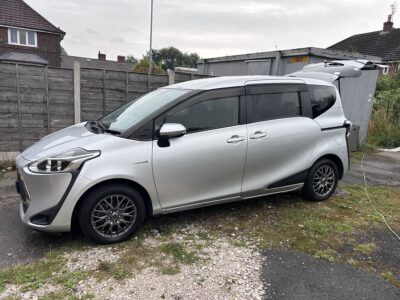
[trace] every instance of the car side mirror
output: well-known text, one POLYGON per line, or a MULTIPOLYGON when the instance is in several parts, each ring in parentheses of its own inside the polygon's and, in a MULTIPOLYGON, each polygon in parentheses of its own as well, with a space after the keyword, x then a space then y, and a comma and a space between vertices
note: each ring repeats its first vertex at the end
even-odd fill
POLYGON ((186 135, 186 129, 182 124, 174 123, 166 123, 162 125, 162 126, 159 133, 160 137, 171 138, 183 136, 185 133, 186 135))

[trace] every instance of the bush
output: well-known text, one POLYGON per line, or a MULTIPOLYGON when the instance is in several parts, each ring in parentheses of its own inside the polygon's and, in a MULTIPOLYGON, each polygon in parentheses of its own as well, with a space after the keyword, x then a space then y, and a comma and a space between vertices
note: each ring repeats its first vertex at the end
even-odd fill
MULTIPOLYGON (((141 73, 148 73, 150 63, 148 57, 142 57, 144 58, 140 59, 134 67, 132 71, 134 72, 141 73)), ((152 74, 154 74, 165 75, 165 71, 163 70, 161 66, 158 65, 153 62, 152 65, 152 74)))
POLYGON ((391 148, 400 146, 400 72, 399 74, 389 75, 384 75, 380 76, 377 83, 377 87, 373 105, 373 109, 369 124, 367 142, 378 146, 391 148))

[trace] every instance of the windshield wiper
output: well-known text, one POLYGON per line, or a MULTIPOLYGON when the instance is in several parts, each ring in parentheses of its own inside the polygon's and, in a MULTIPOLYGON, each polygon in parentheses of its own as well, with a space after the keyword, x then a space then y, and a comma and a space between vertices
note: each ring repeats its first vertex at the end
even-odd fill
POLYGON ((122 134, 121 133, 120 131, 109 129, 106 124, 105 124, 100 121, 96 120, 94 121, 90 121, 86 124, 89 124, 91 128, 92 129, 96 129, 94 130, 98 133, 108 133, 118 135, 122 134))
POLYGON ((112 134, 119 135, 121 134, 121 132, 116 130, 110 129, 105 129, 102 131, 108 133, 112 134))

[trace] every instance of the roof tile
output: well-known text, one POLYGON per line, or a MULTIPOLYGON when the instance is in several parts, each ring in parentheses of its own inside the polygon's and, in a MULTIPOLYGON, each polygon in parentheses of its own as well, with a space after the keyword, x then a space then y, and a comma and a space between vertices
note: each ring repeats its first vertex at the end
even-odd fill
POLYGON ((400 61, 400 28, 394 30, 394 28, 387 32, 378 31, 361 34, 354 35, 344 40, 329 47, 328 49, 336 50, 349 51, 353 51, 358 52, 362 54, 382 57, 382 60, 386 62, 389 61, 400 61))
POLYGON ((63 35, 66 33, 55 26, 48 21, 42 16, 22 0, 0 0, 0 25, 9 26, 19 27, 31 29, 41 30, 63 35))

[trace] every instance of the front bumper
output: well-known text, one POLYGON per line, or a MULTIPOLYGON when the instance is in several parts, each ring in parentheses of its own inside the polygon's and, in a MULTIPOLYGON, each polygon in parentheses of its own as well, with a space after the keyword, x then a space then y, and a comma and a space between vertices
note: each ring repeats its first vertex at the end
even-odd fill
POLYGON ((74 179, 74 175, 70 173, 40 174, 31 172, 28 168, 29 161, 19 155, 16 160, 18 176, 17 186, 21 195, 20 215, 22 222, 36 229, 46 231, 68 231, 70 224, 53 224, 56 217, 73 184, 74 179))

